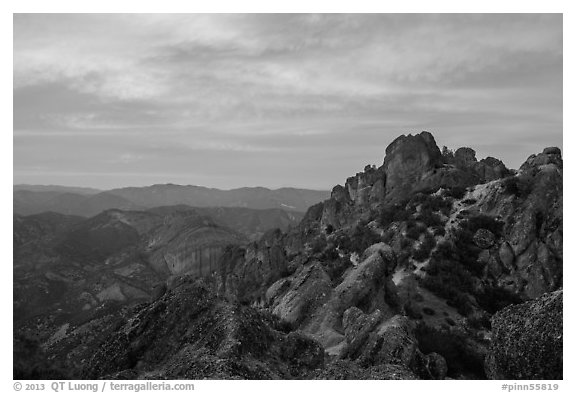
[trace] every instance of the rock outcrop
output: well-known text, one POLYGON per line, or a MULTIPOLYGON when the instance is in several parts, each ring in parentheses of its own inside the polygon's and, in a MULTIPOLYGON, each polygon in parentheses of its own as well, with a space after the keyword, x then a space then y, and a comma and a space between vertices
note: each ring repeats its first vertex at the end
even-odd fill
POLYGON ((526 161, 520 168, 521 171, 532 169, 551 164, 561 169, 562 169, 562 159, 561 150, 556 147, 546 147, 541 154, 534 154, 529 157, 526 161))
POLYGON ((563 291, 559 290, 545 295, 535 300, 518 305, 508 307, 498 312, 492 319, 492 331, 493 337, 489 353, 486 359, 486 372, 489 378, 494 379, 562 379, 563 349, 563 291))
POLYGON ((384 159, 383 168, 386 178, 386 199, 394 201, 401 200, 417 187, 426 173, 442 166, 442 158, 441 153, 432 135, 426 131, 416 135, 401 136, 394 140, 386 149, 386 155, 384 159))
POLYGON ((385 195, 386 175, 384 168, 377 168, 369 165, 365 167, 364 172, 357 173, 356 175, 347 179, 345 186, 345 190, 348 192, 349 198, 354 204, 360 206, 369 204, 371 202, 377 202, 383 199, 385 195))
POLYGON ((557 148, 547 148, 548 152, 530 157, 522 166, 518 174, 506 178, 497 183, 492 183, 483 189, 474 192, 475 204, 481 212, 496 217, 500 217, 505 224, 503 236, 504 240, 494 252, 495 262, 490 265, 492 270, 499 278, 500 285, 515 293, 524 299, 533 299, 562 286, 563 278, 562 266, 563 254, 563 200, 562 191, 563 187, 562 160, 557 148))

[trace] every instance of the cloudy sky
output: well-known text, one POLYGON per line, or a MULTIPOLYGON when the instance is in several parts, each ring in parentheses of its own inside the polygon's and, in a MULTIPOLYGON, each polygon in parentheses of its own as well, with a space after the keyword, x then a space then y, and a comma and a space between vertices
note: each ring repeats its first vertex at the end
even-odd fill
POLYGON ((515 169, 531 154, 551 145, 562 147, 562 15, 286 15, 207 15, 94 15, 15 15, 14 21, 14 183, 79 185, 103 188, 160 183, 194 184, 222 188, 258 185, 275 188, 283 186, 329 189, 370 164, 381 164, 386 146, 398 135, 428 130, 435 135, 438 145, 474 147, 479 159, 491 154, 515 169))

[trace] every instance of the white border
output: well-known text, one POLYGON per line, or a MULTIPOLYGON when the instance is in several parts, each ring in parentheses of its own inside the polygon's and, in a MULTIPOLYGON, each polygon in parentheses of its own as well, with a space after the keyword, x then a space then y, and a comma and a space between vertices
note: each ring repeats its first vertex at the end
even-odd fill
MULTIPOLYGON (((576 69, 574 58, 576 18, 569 1, 550 0, 544 1, 509 1, 485 0, 472 3, 460 0, 380 1, 359 0, 335 1, 292 0, 281 3, 261 0, 212 0, 204 2, 194 1, 145 0, 135 1, 103 0, 87 2, 67 0, 11 0, 3 2, 0 23, 3 56, 1 64, 2 70, 2 121, 0 165, 2 169, 2 214, 1 219, 2 258, 0 264, 2 281, 0 298, 5 315, 1 333, 3 347, 1 368, 0 392, 13 392, 11 343, 12 331, 12 266, 12 184, 8 181, 13 172, 12 108, 12 63, 13 47, 12 13, 105 12, 136 12, 145 13, 168 12, 347 12, 410 12, 433 13, 474 12, 541 12, 564 13, 564 107, 569 109, 564 112, 564 130, 574 130, 574 73, 576 69)), ((257 381, 199 381, 196 391, 224 390, 292 392, 297 389, 328 389, 332 392, 356 390, 380 392, 384 389, 441 389, 445 392, 492 392, 501 391, 501 381, 453 381, 437 382, 415 381, 257 381)), ((564 258, 567 262, 564 266, 565 287, 564 330, 568 332, 575 331, 574 316, 574 294, 571 287, 576 260, 571 242, 575 213, 570 197, 574 195, 574 158, 572 133, 564 131, 563 152, 567 176, 565 182, 565 194, 569 196, 565 209, 564 221, 568 230, 564 258)), ((575 338, 573 334, 564 335, 564 380, 559 391, 576 391, 573 357, 575 338)))

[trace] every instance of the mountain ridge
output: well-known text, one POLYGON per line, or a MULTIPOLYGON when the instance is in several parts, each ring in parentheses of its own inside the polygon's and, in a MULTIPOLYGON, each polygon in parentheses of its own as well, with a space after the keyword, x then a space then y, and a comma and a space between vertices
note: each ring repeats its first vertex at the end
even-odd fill
POLYGON ((246 187, 229 190, 223 190, 198 186, 184 186, 172 184, 158 184, 145 187, 127 187, 92 193, 79 194, 72 192, 70 188, 53 186, 30 186, 24 187, 14 186, 13 196, 14 200, 13 208, 15 213, 27 215, 40 213, 46 211, 53 211, 65 214, 88 216, 93 216, 105 210, 113 208, 136 210, 162 206, 184 204, 197 207, 243 207, 257 209, 265 209, 278 208, 288 211, 303 212, 311 205, 325 199, 329 196, 329 192, 285 187, 277 189, 270 189, 262 187, 246 187))

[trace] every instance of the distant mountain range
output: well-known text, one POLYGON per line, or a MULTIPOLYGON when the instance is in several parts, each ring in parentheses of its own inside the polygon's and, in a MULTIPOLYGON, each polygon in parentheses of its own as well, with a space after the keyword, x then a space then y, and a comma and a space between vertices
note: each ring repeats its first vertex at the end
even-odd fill
POLYGON ((253 209, 279 209, 295 212, 305 212, 309 207, 330 197, 330 191, 323 191, 289 188, 282 188, 274 190, 261 187, 249 187, 227 190, 188 185, 161 184, 144 187, 133 187, 121 188, 104 191, 90 188, 36 185, 14 185, 13 190, 13 206, 15 214, 28 215, 50 211, 70 215, 76 215, 90 217, 109 209, 140 210, 161 206, 176 205, 185 205, 197 207, 241 207, 253 209))

